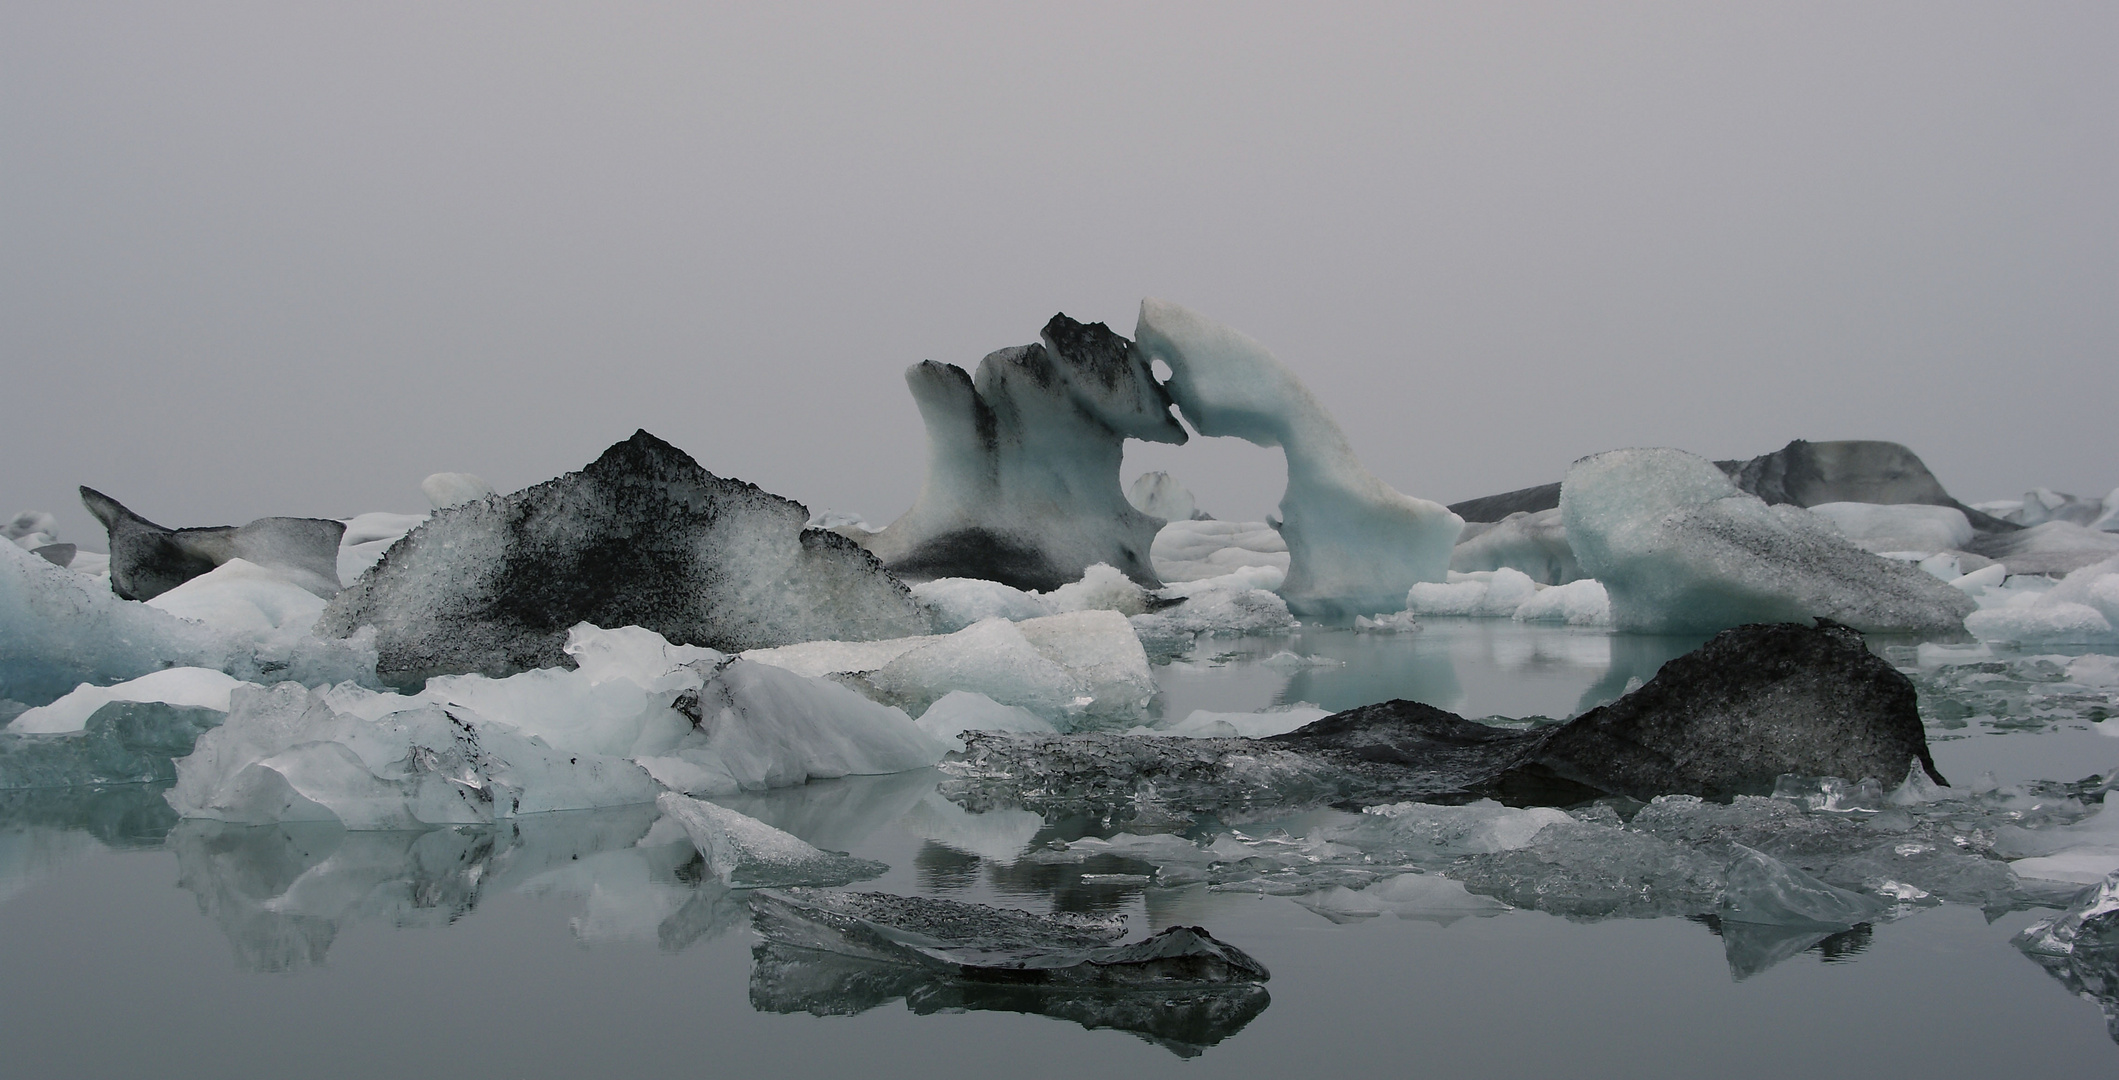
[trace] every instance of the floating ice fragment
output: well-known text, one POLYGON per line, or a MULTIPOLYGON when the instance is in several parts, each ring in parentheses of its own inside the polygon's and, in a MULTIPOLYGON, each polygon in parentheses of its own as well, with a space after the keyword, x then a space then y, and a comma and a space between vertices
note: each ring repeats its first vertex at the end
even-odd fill
POLYGON ((792 835, 741 813, 710 803, 667 792, 656 798, 657 808, 680 823, 722 884, 734 887, 837 886, 878 876, 888 871, 887 865, 841 853, 825 852, 792 835))
POLYGON ((1825 927, 1844 928, 1875 919, 1883 913, 1883 905, 1872 898, 1835 887, 1753 849, 1736 844, 1738 855, 1726 871, 1726 885, 1717 911, 1724 921, 1796 927, 1825 927))

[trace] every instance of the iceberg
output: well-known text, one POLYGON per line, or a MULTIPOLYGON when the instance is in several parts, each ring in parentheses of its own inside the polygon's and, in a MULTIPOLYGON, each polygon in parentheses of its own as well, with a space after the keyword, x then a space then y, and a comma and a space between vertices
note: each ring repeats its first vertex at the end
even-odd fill
POLYGON ((276 517, 259 519, 246 525, 172 529, 148 521, 106 495, 84 486, 79 489, 84 504, 109 532, 111 590, 124 599, 146 601, 235 558, 270 569, 317 596, 327 598, 338 592, 337 557, 345 525, 334 520, 276 517))
POLYGON ((2119 554, 2074 570, 2050 589, 1999 596, 1998 602, 1974 612, 1965 619, 1965 629, 1983 642, 2029 645, 2079 644, 2094 645, 2119 644, 2119 554))
POLYGON ((1443 580, 1464 520, 1437 503, 1401 495, 1360 464, 1342 431, 1306 387, 1258 342, 1177 305, 1151 298, 1143 301, 1135 337, 1142 353, 1170 367, 1169 392, 1185 419, 1202 435, 1237 437, 1286 452, 1288 476, 1279 529, 1291 553, 1286 582, 1279 591, 1295 614, 1373 614, 1397 609, 1406 589, 1416 582, 1443 580))
POLYGON ((191 753, 199 736, 221 723, 225 710, 123 700, 102 705, 72 730, 48 734, 26 734, 11 729, 0 732, 0 790, 87 787, 167 781, 176 778, 173 760, 191 753))
POLYGON ((221 631, 142 603, 121 599, 96 579, 57 566, 11 544, 0 544, 0 636, 7 643, 0 655, 0 697, 33 704, 47 703, 85 683, 102 685, 134 679, 170 667, 194 667, 221 670, 241 680, 285 679, 317 684, 349 680, 374 682, 375 648, 366 635, 347 640, 323 641, 290 627, 266 637, 221 631))
POLYGON ((1041 343, 995 351, 980 362, 975 376, 953 365, 927 361, 909 367, 905 377, 926 425, 929 443, 928 472, 919 496, 905 515, 861 541, 894 571, 909 577, 977 577, 1024 589, 1048 590, 1077 579, 1090 564, 1106 562, 1142 584, 1156 584, 1148 553, 1160 520, 1134 508, 1119 484, 1124 439, 1183 444, 1188 434, 1169 413, 1170 399, 1136 346, 1100 323, 1082 324, 1059 313, 1044 328, 1041 343))
POLYGON ((1724 890, 1717 911, 1722 921, 1796 927, 1820 927, 1845 928, 1876 919, 1884 913, 1886 907, 1874 898, 1836 887, 1753 849, 1736 844, 1737 858, 1726 870, 1724 890))
POLYGON ((1165 583, 1180 583, 1221 577, 1250 567, 1268 567, 1278 571, 1284 580, 1290 558, 1288 548, 1278 529, 1266 522, 1232 522, 1204 519, 1170 522, 1157 532, 1150 554, 1157 574, 1165 583))
POLYGON ((725 807, 673 793, 663 793, 656 801, 661 812, 679 823, 706 860, 707 867, 725 886, 742 887, 839 886, 878 876, 889 870, 884 864, 839 853, 823 851, 792 835, 725 807))
POLYGON ((226 722, 200 737, 192 753, 176 762, 176 783, 166 796, 181 816, 242 824, 335 820, 350 830, 422 829, 436 825, 491 823, 520 815, 652 802, 660 789, 643 768, 622 759, 564 752, 506 726, 421 701, 400 699, 408 707, 370 719, 332 708, 334 697, 392 698, 345 686, 327 693, 286 682, 274 687, 240 687, 233 691, 226 722))
POLYGON ((1563 485, 1561 512, 1569 540, 1584 571, 1605 586, 1616 627, 1639 633, 1714 630, 1751 622, 1827 618, 1864 631, 1946 632, 1958 630, 1976 605, 1962 592, 1911 565, 1884 559, 1853 546, 1811 513, 1793 506, 1772 506, 1738 490, 1712 462, 1678 450, 1632 449, 1606 452, 1576 461, 1563 485))
POLYGON ((1468 525, 1452 552, 1449 569, 1454 572, 1494 571, 1506 568, 1522 572, 1540 584, 1560 585, 1585 577, 1569 545, 1557 506, 1534 513, 1512 513, 1496 523, 1468 525))
POLYGON ((220 631, 266 638, 285 632, 307 636, 325 606, 325 601, 281 572, 235 557, 146 601, 148 605, 185 619, 201 623, 220 631))
POLYGON ((1930 553, 1963 549, 1976 535, 1964 513, 1954 507, 1911 504, 1889 505, 1855 502, 1834 502, 1810 506, 1810 512, 1826 520, 1853 544, 1871 552, 1915 552, 1930 553))
POLYGON ((866 640, 926 631, 926 618, 905 587, 852 542, 834 533, 804 528, 809 515, 801 505, 741 482, 714 476, 674 447, 641 430, 580 471, 515 493, 442 509, 391 547, 381 561, 331 601, 318 624, 318 633, 341 638, 373 625, 382 673, 407 676, 472 672, 494 674, 563 664, 566 633, 573 625, 642 626, 678 643, 731 651, 826 638, 866 640))
POLYGON ((2097 530, 2065 520, 2051 520, 2013 532, 1998 532, 1979 537, 1963 546, 1966 550, 2004 564, 2009 574, 2065 574, 2119 555, 2119 533, 2097 530))
POLYGON ((807 675, 857 675, 881 697, 919 714, 952 691, 974 691, 1002 704, 1026 708, 1050 720, 1071 722, 1088 718, 1120 718, 1138 715, 1155 691, 1145 651, 1125 615, 1106 610, 1086 610, 1014 622, 998 617, 986 618, 952 634, 863 643, 819 642, 746 652, 747 659, 807 675))

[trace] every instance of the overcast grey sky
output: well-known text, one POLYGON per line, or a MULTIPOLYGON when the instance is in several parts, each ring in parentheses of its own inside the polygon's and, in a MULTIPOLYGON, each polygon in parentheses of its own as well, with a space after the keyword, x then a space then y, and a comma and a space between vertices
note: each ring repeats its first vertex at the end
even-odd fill
MULTIPOLYGON (((1721 458, 1766 452, 1793 438, 1888 438, 1912 445, 1961 499, 2003 498, 2040 484, 2102 495, 2119 475, 2119 5, 2013 3, 956 5, 103 4, 73 1, 0 6, 0 347, 9 451, 0 457, 0 508, 59 511, 65 538, 103 546, 72 485, 95 485, 170 526, 424 507, 416 483, 432 470, 472 470, 508 491, 578 467, 639 426, 692 451, 710 470, 883 523, 908 506, 921 480, 925 438, 900 372, 922 358, 972 366, 987 350, 1028 341, 1055 310, 1130 332, 1143 294, 1180 301, 1265 341, 1334 411, 1371 468, 1406 493, 1448 501, 1558 478, 1572 457, 1620 445, 1675 445, 1721 458)), ((1201 441, 1128 459, 1176 471, 1218 516, 1259 516, 1279 497, 1277 453, 1201 441)))

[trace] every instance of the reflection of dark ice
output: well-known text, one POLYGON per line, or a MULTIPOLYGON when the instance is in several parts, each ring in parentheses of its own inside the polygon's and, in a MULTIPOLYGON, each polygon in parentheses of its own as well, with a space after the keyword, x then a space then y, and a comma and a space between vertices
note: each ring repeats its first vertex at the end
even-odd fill
POLYGON ((754 927, 767 940, 754 951, 751 1000, 760 1011, 849 1015, 901 998, 917 1013, 971 1009, 1022 1012, 1071 1019, 1089 1028, 1112 1027, 1133 1032, 1188 1057, 1240 1030, 1270 1002, 1261 983, 1270 976, 1256 960, 1196 927, 1172 926, 1142 941, 1125 943, 1122 916, 1044 915, 974 904, 885 894, 795 889, 753 894, 754 927))

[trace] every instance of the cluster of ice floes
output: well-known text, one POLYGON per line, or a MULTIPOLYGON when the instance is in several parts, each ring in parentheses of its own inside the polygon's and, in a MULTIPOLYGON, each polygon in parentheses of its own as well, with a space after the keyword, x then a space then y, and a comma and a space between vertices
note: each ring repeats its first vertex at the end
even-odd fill
POLYGON ((1519 570, 1505 567, 1493 571, 1451 572, 1447 582, 1414 584, 1407 593, 1405 611, 1408 616, 1461 616, 1512 618, 1518 621, 1560 622, 1577 626, 1603 626, 1611 623, 1609 598, 1603 586, 1594 579, 1583 578, 1556 585, 1541 584, 1519 570))
POLYGON ((1081 579, 1044 593, 1020 590, 998 582, 972 578, 939 578, 913 586, 913 594, 931 613, 938 632, 956 632, 984 619, 1027 620, 1082 611, 1112 611, 1129 617, 1134 632, 1148 649, 1158 655, 1185 651, 1199 635, 1279 634, 1298 625, 1275 590, 1284 581, 1284 570, 1270 565, 1242 565, 1217 576, 1184 580, 1157 589, 1147 590, 1106 564, 1090 565, 1081 579))
POLYGON ((2119 725, 2106 725, 2104 721, 2119 715, 2119 657, 2103 654, 2065 655, 2022 651, 1999 646, 1928 644, 1891 647, 1886 651, 1919 688, 1920 706, 1924 719, 1944 729, 1967 728, 2043 730, 2062 723, 2092 723, 2119 734, 2119 725))
POLYGON ((2057 583, 2041 577, 2011 578, 2005 583, 1981 589, 1980 609, 1965 618, 1965 629, 1984 642, 2023 645, 2119 645, 2119 554, 2066 573, 2057 583))

